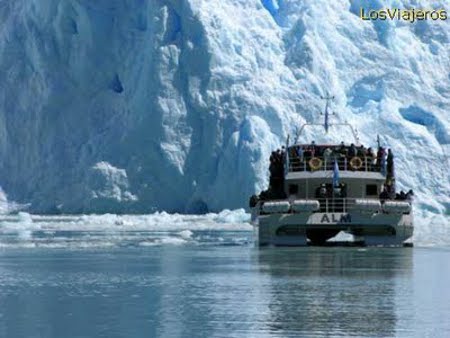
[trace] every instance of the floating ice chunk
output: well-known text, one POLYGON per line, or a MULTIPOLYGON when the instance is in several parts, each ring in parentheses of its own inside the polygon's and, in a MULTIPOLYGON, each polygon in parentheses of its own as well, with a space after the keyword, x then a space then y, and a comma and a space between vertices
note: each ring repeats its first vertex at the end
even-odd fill
POLYGON ((89 181, 89 185, 92 190, 92 195, 93 199, 107 199, 114 200, 118 202, 123 202, 137 201, 137 197, 127 190, 129 186, 126 170, 117 168, 107 162, 103 161, 96 164, 92 167, 89 181))
POLYGON ((250 214, 246 213, 245 209, 229 210, 228 211, 227 209, 222 211, 214 217, 214 220, 219 223, 245 223, 250 221, 250 214))
POLYGON ((180 232, 179 231, 178 235, 185 240, 190 240, 192 238, 193 232, 189 230, 184 230, 180 232))
POLYGON ((28 224, 32 224, 33 222, 32 218, 30 214, 25 212, 19 212, 17 216, 18 218, 18 222, 21 224, 27 225, 28 224))

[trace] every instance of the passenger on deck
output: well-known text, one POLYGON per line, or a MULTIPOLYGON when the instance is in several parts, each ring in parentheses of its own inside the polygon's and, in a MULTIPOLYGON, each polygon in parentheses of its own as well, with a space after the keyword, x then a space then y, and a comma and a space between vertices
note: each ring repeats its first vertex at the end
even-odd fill
POLYGON ((381 147, 379 147, 377 153, 377 166, 380 167, 382 157, 384 156, 384 149, 381 147))
POLYGON ((277 157, 278 155, 277 162, 277 177, 281 178, 282 177, 284 176, 284 155, 285 155, 284 151, 277 150, 277 157))
POLYGON ((304 160, 307 161, 308 161, 313 157, 311 152, 310 147, 306 147, 304 150, 304 160))
POLYGON ((272 152, 270 158, 270 163, 269 170, 272 176, 273 171, 274 173, 275 159, 275 152, 272 152))
POLYGON ((285 152, 278 149, 270 155, 270 161, 270 167, 269 165, 270 177, 269 188, 267 192, 271 198, 284 198, 285 194, 284 191, 284 160, 285 152))
POLYGON ((406 193, 405 198, 406 200, 410 202, 411 202, 414 196, 414 194, 413 190, 410 190, 406 193))
POLYGON ((327 189, 325 184, 321 184, 317 189, 316 192, 316 196, 319 200, 320 206, 320 211, 322 212, 326 211, 326 201, 325 201, 327 197, 327 189))
POLYGON ((406 200, 406 195, 404 191, 402 190, 399 195, 399 200, 406 200))
POLYGON ((327 147, 324 151, 323 153, 324 159, 325 161, 330 162, 331 158, 333 152, 331 148, 327 147))
POLYGON ((392 149, 388 149, 387 160, 387 174, 388 176, 393 177, 394 175, 394 156, 391 150, 392 149))
POLYGON ((368 148, 367 152, 367 156, 369 160, 369 162, 371 165, 375 165, 376 161, 376 157, 374 152, 372 148, 370 148, 372 147, 368 148))
POLYGON ((365 145, 361 145, 358 149, 358 156, 365 157, 367 156, 368 152, 368 150, 363 146, 365 145))
POLYGON ((340 158, 341 157, 346 157, 348 154, 348 150, 345 145, 344 142, 341 142, 339 149, 340 158))
POLYGON ((383 147, 379 147, 377 154, 377 165, 378 169, 379 169, 383 172, 385 168, 385 160, 386 162, 385 155, 385 150, 383 147))
POLYGON ((395 199, 396 194, 395 187, 395 178, 388 178, 386 181, 386 189, 388 193, 389 199, 395 199))
POLYGON ((384 203, 385 200, 389 199, 389 194, 386 188, 386 186, 383 186, 383 189, 379 196, 379 197, 381 201, 381 203, 384 203))
POLYGON ((347 196, 347 188, 346 184, 341 183, 340 185, 341 191, 341 196, 342 198, 346 198, 347 196))
POLYGON ((297 155, 302 163, 304 160, 304 152, 303 148, 299 146, 298 148, 297 146, 296 153, 297 151, 297 155))
POLYGON ((315 157, 316 156, 317 148, 315 142, 316 141, 312 141, 311 146, 310 144, 311 157, 315 157))
POLYGON ((277 149, 275 153, 274 160, 275 158, 275 162, 277 165, 281 163, 282 162, 282 158, 281 151, 280 149, 277 149))
POLYGON ((322 198, 326 198, 327 196, 327 191, 326 186, 327 185, 323 184, 320 186, 319 193, 319 197, 322 198))
POLYGON ((315 156, 318 157, 323 157, 324 149, 323 147, 316 147, 315 156))
POLYGON ((358 151, 356 146, 352 143, 350 146, 349 153, 350 158, 354 157, 358 155, 358 151))
POLYGON ((333 187, 333 196, 337 198, 340 198, 341 196, 342 191, 340 186, 336 186, 338 187, 333 187))

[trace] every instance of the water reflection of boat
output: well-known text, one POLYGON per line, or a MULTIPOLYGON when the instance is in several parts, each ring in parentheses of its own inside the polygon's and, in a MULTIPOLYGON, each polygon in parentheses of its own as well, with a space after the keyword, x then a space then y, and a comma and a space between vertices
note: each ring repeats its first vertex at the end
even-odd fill
POLYGON ((259 250, 259 272, 271 277, 268 293, 270 297, 269 305, 271 321, 267 325, 269 330, 280 336, 358 336, 385 337, 394 335, 398 319, 396 313, 399 280, 412 273, 412 250, 381 249, 377 250, 349 248, 319 248, 299 249, 286 248, 259 250))
POLYGON ((327 105, 324 124, 320 124, 327 132, 330 125, 349 127, 355 138, 354 143, 326 144, 317 144, 313 141, 309 143, 298 143, 297 141, 305 127, 318 124, 304 124, 292 145, 287 139, 285 148, 272 153, 270 167, 270 182, 269 189, 251 197, 250 202, 252 213, 252 221, 257 231, 258 245, 293 246, 303 246, 308 244, 323 245, 342 230, 354 236, 354 243, 371 246, 402 246, 413 234, 412 199, 413 191, 396 193, 395 186, 394 161, 392 152, 381 146, 378 138, 378 151, 362 146, 353 127, 347 123, 339 124, 330 124, 328 120, 328 103, 327 105))

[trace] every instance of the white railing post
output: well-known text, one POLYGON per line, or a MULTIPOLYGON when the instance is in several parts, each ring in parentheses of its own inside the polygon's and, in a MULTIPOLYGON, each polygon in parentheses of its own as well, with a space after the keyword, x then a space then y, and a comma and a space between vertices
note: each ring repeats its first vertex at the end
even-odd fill
POLYGON ((287 147, 286 146, 285 157, 286 155, 285 168, 285 176, 290 170, 290 166, 289 155, 289 151, 287 147))

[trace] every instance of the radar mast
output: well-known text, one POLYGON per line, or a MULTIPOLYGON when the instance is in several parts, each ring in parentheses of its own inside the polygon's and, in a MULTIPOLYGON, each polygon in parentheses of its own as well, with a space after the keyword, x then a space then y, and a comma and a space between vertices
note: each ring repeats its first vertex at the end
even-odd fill
MULTIPOLYGON (((323 124, 326 133, 328 133, 329 128, 330 124, 329 117, 330 116, 329 109, 330 102, 336 97, 332 96, 331 96, 327 93, 328 94, 324 97, 321 96, 321 99, 326 101, 325 109, 324 113, 321 114, 324 115, 324 126, 323 124)), ((334 113, 331 114, 334 115, 334 113)))
MULTIPOLYGON (((306 126, 320 126, 324 128, 326 133, 328 134, 329 128, 332 126, 344 126, 349 127, 352 133, 355 140, 355 144, 359 146, 360 142, 357 130, 350 124, 346 121, 343 123, 330 123, 330 115, 335 115, 334 111, 330 113, 330 103, 334 100, 335 96, 332 96, 328 94, 325 96, 321 96, 321 99, 326 101, 325 108, 324 112, 320 114, 324 116, 324 123, 307 123, 303 124, 299 130, 297 129, 296 135, 295 139, 294 144, 298 143, 299 138, 306 126)), ((289 144, 289 141, 286 142, 289 144)))

